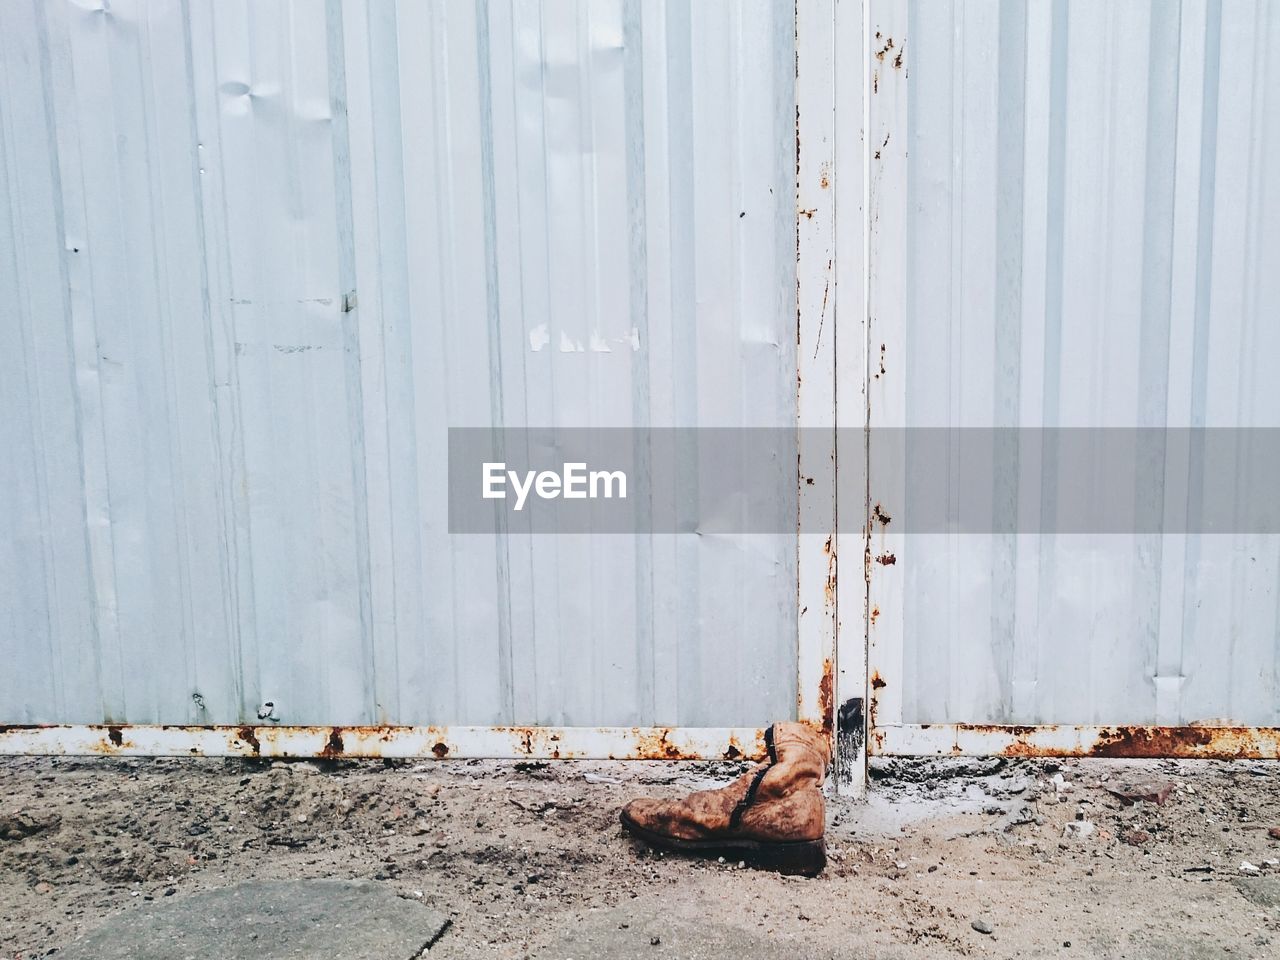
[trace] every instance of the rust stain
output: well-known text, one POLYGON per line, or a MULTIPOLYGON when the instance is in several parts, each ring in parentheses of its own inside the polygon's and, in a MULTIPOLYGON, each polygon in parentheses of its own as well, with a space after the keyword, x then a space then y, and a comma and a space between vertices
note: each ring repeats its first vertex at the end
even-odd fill
POLYGON ((884 553, 875 558, 876 562, 885 566, 896 564, 896 556, 891 553, 884 553))
MULTIPOLYGON (((1156 727, 1135 726, 1111 728, 1092 745, 1089 752, 1092 757, 1157 757, 1180 756, 1231 758, 1258 755, 1263 750, 1265 734, 1257 729, 1238 727, 1156 727)), ((1274 748, 1274 730, 1271 739, 1274 748)))
MULTIPOLYGON (((93 753, 108 756, 114 756, 120 751, 133 746, 131 742, 125 739, 125 726, 112 724, 105 727, 102 738, 89 746, 89 750, 93 753)), ((38 724, 30 727, 22 726, 5 727, 3 732, 40 729, 38 724)))
POLYGON ((523 727, 519 727, 513 731, 519 739, 521 748, 524 753, 528 755, 533 753, 533 741, 535 732, 533 728, 523 727))
POLYGON ((684 752, 668 739, 672 731, 670 728, 659 728, 649 732, 637 731, 637 753, 641 758, 650 759, 688 760, 698 759, 697 756, 684 752))
POLYGON ((825 658, 823 662, 823 670, 819 685, 818 707, 821 718, 822 729, 827 733, 831 733, 834 728, 834 666, 831 658, 825 658))
MULTIPOLYGON (((1062 757, 1229 759, 1274 759, 1280 752, 1280 728, 1220 727, 1167 727, 1139 725, 1084 727, 1080 736, 1073 736, 1071 726, 1036 725, 956 724, 949 727, 956 737, 951 749, 952 754, 998 755, 1017 758, 1062 757), (959 742, 967 736, 973 742, 973 735, 990 740, 978 739, 968 751, 959 742)), ((885 736, 882 730, 873 739, 877 752, 882 752, 885 736)), ((871 681, 874 689, 884 684, 876 674, 871 681)), ((875 702, 872 698, 873 731, 875 702)))
POLYGON ((882 689, 887 686, 887 682, 882 678, 878 671, 872 673, 871 682, 871 687, 875 690, 882 689))
POLYGON ((320 756, 327 758, 333 758, 343 756, 344 750, 343 727, 332 727, 329 731, 328 737, 325 746, 321 751, 320 756))
POLYGON ((870 620, 873 627, 876 623, 880 614, 880 610, 878 605, 872 607, 870 614, 870 620))
POLYGON ((873 508, 872 515, 874 520, 882 525, 886 526, 890 523, 892 518, 883 511, 881 504, 878 501, 873 508))
POLYGON ((835 611, 837 602, 838 574, 838 565, 833 536, 829 535, 824 544, 824 552, 828 559, 828 570, 824 586, 824 592, 826 612, 833 615, 835 611))
POLYGON ((238 729, 236 736, 239 740, 251 746, 252 752, 255 756, 260 755, 261 751, 261 747, 260 742, 253 727, 249 726, 244 726, 238 729))
MULTIPOLYGON (((82 752, 113 756, 138 752, 134 731, 162 730, 171 738, 156 750, 158 755, 169 755, 176 746, 183 753, 202 754, 202 748, 181 741, 183 734, 199 738, 209 734, 222 738, 228 755, 247 755, 246 744, 255 756, 309 756, 329 759, 384 756, 390 744, 400 744, 406 735, 420 744, 420 754, 439 758, 455 756, 457 748, 450 743, 449 727, 353 726, 296 726, 264 727, 249 725, 114 725, 88 726, 89 738, 79 742, 82 752)), ((676 728, 629 728, 613 752, 618 757, 654 760, 690 760, 714 758, 753 760, 764 754, 763 730, 756 730, 754 743, 732 736, 727 742, 712 746, 700 741, 686 747, 679 745, 676 728)), ((498 739, 497 755, 544 756, 555 760, 598 755, 563 745, 562 732, 550 727, 492 727, 498 739)), ((4 738, 13 738, 15 747, 29 734, 62 729, 59 725, 0 724, 0 753, 6 752, 4 738)), ((827 680, 823 686, 824 711, 830 699, 827 680)), ((614 728, 601 728, 601 734, 619 734, 614 728)), ((832 668, 828 661, 823 670, 829 674, 832 668)), ((29 747, 17 753, 37 752, 29 747)))

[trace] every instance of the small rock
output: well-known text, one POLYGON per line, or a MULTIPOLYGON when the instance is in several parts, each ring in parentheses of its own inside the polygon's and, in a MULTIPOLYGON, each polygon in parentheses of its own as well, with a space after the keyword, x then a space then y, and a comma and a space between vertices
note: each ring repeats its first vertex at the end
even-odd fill
POLYGON ((972 929, 984 935, 991 935, 994 931, 993 923, 988 919, 984 917, 979 917, 971 922, 972 929))
POLYGON ((40 894, 46 894, 52 891, 52 885, 45 881, 41 881, 34 885, 34 891, 40 894))
POLYGON ((1273 839, 1280 840, 1280 826, 1276 826, 1269 828, 1268 833, 1269 837, 1273 839))
POLYGON ((652 936, 650 939, 650 946, 657 946, 661 944, 661 939, 657 936, 652 936))
POLYGON ((1247 861, 1243 861, 1240 865, 1240 872, 1243 874, 1256 874, 1260 872, 1260 868, 1257 866, 1247 861))
POLYGON ((1087 820, 1078 820, 1065 823, 1063 834, 1064 838, 1070 838, 1082 840, 1087 838, 1095 832, 1096 828, 1092 822, 1087 820))
POLYGON ((1168 781, 1150 781, 1141 783, 1110 786, 1106 788, 1108 792, 1120 799, 1125 806, 1131 805, 1138 801, 1151 802, 1161 807, 1175 790, 1175 783, 1168 781))
POLYGON ((1140 846, 1148 842, 1151 838, 1147 832, 1140 830, 1133 829, 1124 831, 1121 835, 1122 842, 1132 846, 1140 846))
POLYGON ((43 831, 55 828, 60 824, 61 818, 56 815, 42 818, 23 813, 18 813, 11 815, 0 815, 0 840, 19 840, 43 831))

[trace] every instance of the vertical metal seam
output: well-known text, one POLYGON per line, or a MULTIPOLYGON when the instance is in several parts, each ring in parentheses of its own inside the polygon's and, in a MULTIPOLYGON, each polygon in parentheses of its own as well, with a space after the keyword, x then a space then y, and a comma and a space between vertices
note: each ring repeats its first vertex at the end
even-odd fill
MULTIPOLYGON (((11 116, 0 97, 0 193, 6 201, 13 275, 19 290, 10 300, 17 308, 17 327, 23 358, 23 379, 25 391, 34 397, 35 413, 28 420, 36 487, 36 496, 42 532, 40 558, 45 594, 46 642, 50 664, 49 677, 54 716, 62 716, 65 699, 63 693, 60 633, 55 627, 53 609, 57 591, 56 565, 51 562, 51 552, 48 495, 48 462, 45 447, 41 441, 39 424, 42 420, 43 403, 38 377, 32 382, 26 361, 33 347, 26 327, 34 319, 30 301, 29 283, 23 284, 23 271, 18 263, 19 237, 22 218, 15 196, 20 190, 16 163, 9 167, 10 151, 16 139, 11 116)), ((54 108, 46 78, 47 43, 39 0, 32 0, 35 15, 41 28, 38 42, 46 132, 51 160, 51 189, 59 195, 56 231, 56 240, 65 246, 65 236, 61 220, 60 203, 61 188, 57 152, 50 120, 54 108)), ((0 59, 0 80, 4 79, 7 57, 0 59)), ((66 303, 66 285, 64 281, 60 286, 60 298, 66 303)), ((65 277, 64 256, 59 252, 60 272, 65 277)))
MULTIPOLYGON (((186 690, 182 699, 190 716, 193 706, 189 693, 199 688, 196 674, 195 629, 191 580, 191 553, 189 545, 189 513, 184 480, 184 431, 178 428, 176 413, 179 406, 175 375, 177 367, 173 339, 167 319, 172 313, 172 274, 168 261, 169 242, 163 219, 159 214, 167 205, 159 175, 150 161, 156 139, 155 125, 158 108, 153 74, 143 88, 143 126, 149 199, 148 217, 152 247, 151 254, 160 343, 159 351, 165 362, 160 365, 160 377, 165 400, 165 433, 171 484, 174 492, 172 536, 176 554, 174 568, 178 581, 178 600, 182 625, 181 636, 172 639, 180 644, 186 690)), ((151 45, 150 8, 143 7, 139 21, 138 64, 140 78, 147 78, 146 53, 151 45)), ((155 716, 160 717, 165 712, 158 697, 154 700, 155 716)))
MULTIPOLYGON (((1197 203, 1193 349, 1190 421, 1192 427, 1205 427, 1210 324, 1216 189, 1222 10, 1221 0, 1209 0, 1206 11, 1204 63, 1201 93, 1200 161, 1197 203)), ((1200 572, 1201 536, 1193 535, 1188 538, 1187 562, 1184 568, 1183 611, 1181 630, 1180 673, 1184 673, 1188 635, 1193 632, 1199 614, 1194 588, 1200 572)), ((1203 479, 1193 472, 1188 482, 1188 516, 1198 513, 1203 502, 1203 479)), ((1202 452, 1202 442, 1193 434, 1192 463, 1202 452)))
POLYGON ((338 301, 344 348, 345 397, 351 474, 356 573, 361 642, 366 668, 363 680, 366 715, 371 719, 378 717, 378 665, 371 606, 370 532, 367 507, 368 498, 364 435, 364 409, 360 333, 357 321, 359 307, 356 273, 351 155, 349 135, 344 37, 341 0, 328 0, 325 7, 327 72, 331 131, 339 289, 338 301))
MULTIPOLYGON (((480 131, 480 149, 486 309, 491 422, 495 459, 506 462, 504 439, 505 414, 500 343, 502 331, 497 241, 492 102, 489 14, 489 0, 477 0, 475 10, 480 131)), ((497 592, 498 664, 500 697, 507 722, 515 723, 514 677, 512 643, 510 563, 510 538, 506 529, 506 513, 498 508, 495 501, 495 514, 498 518, 495 579, 497 592)))
POLYGON ((863 647, 863 674, 860 691, 863 696, 863 727, 860 732, 863 748, 860 758, 861 789, 867 788, 867 757, 872 747, 872 644, 872 474, 872 130, 872 85, 875 66, 872 51, 872 0, 859 0, 863 34, 859 55, 863 101, 861 105, 861 135, 859 145, 863 167, 861 233, 863 237, 863 286, 859 308, 863 325, 863 468, 863 513, 861 571, 863 579, 863 629, 860 636, 863 647))
MULTIPOLYGON (((110 520, 110 480, 106 454, 105 415, 97 353, 97 308, 90 304, 87 318, 77 322, 74 304, 71 300, 71 283, 65 257, 59 257, 68 292, 71 354, 74 366, 73 381, 81 454, 81 477, 84 496, 90 578, 95 592, 91 602, 96 630, 102 715, 109 720, 117 709, 121 716, 127 715, 124 690, 124 670, 119 620, 114 534, 110 520), (78 373, 82 360, 86 368, 92 368, 99 411, 104 414, 91 440, 84 433, 83 402, 78 373), (103 537, 106 545, 95 545, 91 532, 94 526, 88 510, 92 499, 89 489, 96 484, 100 485, 104 501, 103 517, 108 520, 103 537), (76 349, 76 326, 88 328, 80 335, 93 341, 94 355, 91 359, 83 358, 76 349), (109 625, 106 632, 102 630, 102 573, 109 574, 109 625), (91 467, 84 453, 90 442, 103 447, 102 462, 91 467), (114 656, 110 658, 106 648, 109 640, 114 648, 114 656)), ((72 41, 68 35, 67 44, 69 76, 67 82, 74 98, 76 86, 72 41)), ((60 176, 57 193, 61 212, 65 217, 65 186, 60 176)), ((92 261, 87 266, 88 286, 91 294, 95 287, 92 261)), ((78 165, 81 172, 81 204, 84 204, 83 156, 78 165)), ((48 102, 51 116, 56 110, 55 100, 51 97, 48 102)), ((49 82, 52 90, 52 69, 49 82)), ((42 15, 39 22, 46 25, 42 15)))
MULTIPOLYGON (((623 101, 626 150, 625 158, 628 226, 629 319, 639 341, 645 345, 646 353, 631 352, 633 422, 638 426, 651 427, 648 405, 651 390, 649 367, 647 211, 644 98, 643 19, 639 0, 623 0, 623 101)), ((655 611, 655 583, 653 565, 654 533, 635 537, 636 666, 638 682, 638 710, 641 723, 656 723, 656 691, 658 679, 654 631, 655 611)), ((651 479, 651 451, 648 440, 635 442, 635 459, 640 477, 651 479)), ((652 487, 646 483, 650 493, 636 506, 642 526, 652 514, 652 487)))

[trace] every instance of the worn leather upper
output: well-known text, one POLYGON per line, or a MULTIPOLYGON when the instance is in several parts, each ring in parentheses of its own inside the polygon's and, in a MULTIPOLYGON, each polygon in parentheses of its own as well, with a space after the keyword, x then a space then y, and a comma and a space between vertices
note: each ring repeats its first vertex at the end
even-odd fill
POLYGON ((774 724, 772 736, 776 762, 761 764, 725 787, 693 793, 680 800, 636 799, 625 806, 624 814, 644 829, 683 840, 705 840, 726 837, 771 841, 805 841, 821 839, 826 825, 822 786, 830 756, 829 739, 803 723, 786 722, 774 724), (744 808, 737 826, 732 825, 733 811, 746 797, 760 771, 764 771, 753 797, 744 808))

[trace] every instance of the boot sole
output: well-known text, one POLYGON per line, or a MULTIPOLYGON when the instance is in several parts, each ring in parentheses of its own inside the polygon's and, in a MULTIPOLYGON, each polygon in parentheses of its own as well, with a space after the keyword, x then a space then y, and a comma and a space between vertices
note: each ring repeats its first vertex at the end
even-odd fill
POLYGON ((704 857, 723 857, 727 860, 738 860, 757 868, 771 870, 784 874, 814 876, 821 872, 826 864, 825 842, 822 838, 811 841, 765 841, 729 838, 709 840, 688 840, 667 836, 648 829, 635 822, 623 811, 620 816, 623 828, 636 837, 657 848, 704 857))

